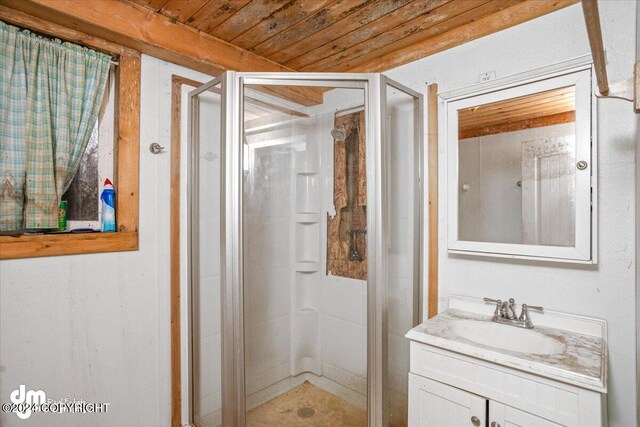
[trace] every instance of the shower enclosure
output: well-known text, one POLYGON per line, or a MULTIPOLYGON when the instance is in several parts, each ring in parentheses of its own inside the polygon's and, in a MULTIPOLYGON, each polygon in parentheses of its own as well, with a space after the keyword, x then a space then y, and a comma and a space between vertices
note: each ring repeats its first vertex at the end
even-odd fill
POLYGON ((182 424, 198 426, 294 425, 312 417, 316 425, 406 425, 409 344, 403 335, 421 320, 423 309, 421 304, 423 111, 422 95, 379 74, 271 73, 243 73, 230 71, 189 93, 189 118, 185 219, 188 232, 183 246, 188 266, 183 273, 182 372, 182 424), (329 225, 332 219, 350 216, 337 201, 342 197, 362 216, 357 227, 350 222, 333 234, 329 225), (346 125, 336 129, 336 123, 347 123, 347 115, 352 113, 358 136, 348 138, 346 125), (344 144, 360 144, 348 157, 344 144), (335 267, 328 268, 329 252, 335 267))

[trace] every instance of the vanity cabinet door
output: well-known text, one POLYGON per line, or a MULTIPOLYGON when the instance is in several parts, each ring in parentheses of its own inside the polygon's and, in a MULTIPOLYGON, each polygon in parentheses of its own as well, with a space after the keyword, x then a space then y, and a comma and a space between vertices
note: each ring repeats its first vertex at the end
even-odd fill
POLYGON ((409 373, 409 427, 487 427, 486 418, 486 399, 462 390, 409 373))
POLYGON ((531 414, 494 401, 489 401, 489 427, 564 427, 564 425, 555 423, 531 414))

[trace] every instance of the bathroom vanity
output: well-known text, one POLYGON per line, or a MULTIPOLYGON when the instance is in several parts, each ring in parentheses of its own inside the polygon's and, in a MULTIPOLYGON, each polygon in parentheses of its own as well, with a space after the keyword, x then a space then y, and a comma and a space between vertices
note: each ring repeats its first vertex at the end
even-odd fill
POLYGON ((530 317, 534 327, 530 329, 492 322, 495 305, 486 304, 480 300, 451 296, 447 310, 409 331, 406 336, 411 340, 409 386, 409 425, 435 427, 505 427, 510 426, 543 427, 561 426, 572 427, 594 427, 606 426, 606 366, 606 321, 554 312, 531 313, 530 317))

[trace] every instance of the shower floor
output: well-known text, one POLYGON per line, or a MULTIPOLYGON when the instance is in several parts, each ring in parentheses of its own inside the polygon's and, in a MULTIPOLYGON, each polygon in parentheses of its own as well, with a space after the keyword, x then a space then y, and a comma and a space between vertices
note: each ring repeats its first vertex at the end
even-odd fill
POLYGON ((246 422, 246 426, 363 426, 367 426, 367 417, 365 409, 360 408, 306 381, 304 383, 261 405, 248 412, 246 422))

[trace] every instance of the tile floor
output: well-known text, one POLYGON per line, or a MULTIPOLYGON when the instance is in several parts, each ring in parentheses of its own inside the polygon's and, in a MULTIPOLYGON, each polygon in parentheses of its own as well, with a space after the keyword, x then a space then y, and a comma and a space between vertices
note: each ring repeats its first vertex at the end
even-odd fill
POLYGON ((334 427, 341 426, 367 426, 366 410, 358 407, 306 381, 306 382, 248 412, 246 423, 247 427, 264 426, 330 426, 334 427))

